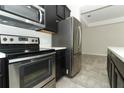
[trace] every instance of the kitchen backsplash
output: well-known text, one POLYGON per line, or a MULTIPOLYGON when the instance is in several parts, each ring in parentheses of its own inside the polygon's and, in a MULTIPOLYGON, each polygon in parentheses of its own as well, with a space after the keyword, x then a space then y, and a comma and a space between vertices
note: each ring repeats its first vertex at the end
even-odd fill
POLYGON ((40 47, 50 47, 52 42, 52 35, 50 34, 45 33, 41 32, 37 32, 33 30, 29 30, 21 28, 9 26, 1 24, 0 25, 0 34, 6 34, 15 35, 28 36, 39 37, 40 39, 40 47))

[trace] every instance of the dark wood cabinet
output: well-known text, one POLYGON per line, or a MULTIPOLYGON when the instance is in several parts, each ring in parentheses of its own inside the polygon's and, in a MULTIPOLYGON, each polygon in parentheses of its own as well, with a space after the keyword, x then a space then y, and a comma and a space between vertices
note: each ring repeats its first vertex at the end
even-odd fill
POLYGON ((8 61, 7 63, 6 59, 0 59, 0 88, 8 88, 9 86, 9 84, 8 81, 9 83, 8 78, 8 61))
POLYGON ((66 5, 65 7, 65 18, 71 17, 70 16, 71 11, 66 5))
POLYGON ((53 32, 55 32, 56 34, 57 30, 57 24, 56 19, 57 21, 56 12, 56 5, 44 5, 44 8, 46 12, 45 17, 46 15, 46 25, 45 30, 53 32))
POLYGON ((108 75, 110 86, 112 86, 112 61, 110 57, 108 57, 107 66, 108 75))
POLYGON ((60 17, 62 20, 65 19, 65 5, 58 5, 56 6, 57 10, 56 13, 58 17, 60 17))
POLYGON ((115 88, 124 88, 124 79, 123 78, 117 69, 115 69, 115 88))
POLYGON ((56 53, 56 81, 58 81, 61 77, 65 75, 66 71, 66 52, 65 54, 66 50, 57 50, 56 53))
POLYGON ((112 73, 111 77, 112 75, 111 80, 111 86, 112 88, 116 88, 116 75, 115 70, 116 68, 113 62, 112 63, 112 66, 111 75, 112 73))
POLYGON ((0 88, 4 87, 3 86, 3 82, 2 84, 3 79, 2 78, 2 74, 0 74, 0 88))
POLYGON ((58 22, 61 22, 59 21, 63 20, 68 17, 70 16, 70 11, 68 7, 64 5, 40 5, 41 8, 42 6, 45 10, 45 17, 46 23, 45 21, 46 27, 43 29, 51 32, 57 33, 58 29, 58 24, 57 26, 58 22))
POLYGON ((108 49, 107 63, 107 69, 109 81, 111 87, 114 88, 124 88, 124 73, 123 75, 124 67, 123 63, 124 64, 118 57, 117 57, 109 50, 108 49), (123 70, 122 68, 123 65, 123 70))
POLYGON ((114 83, 115 79, 115 77, 114 79, 115 75, 114 73, 116 72, 114 72, 115 66, 113 63, 113 62, 110 56, 108 56, 107 59, 107 69, 109 81, 109 83, 111 87, 115 87, 115 81, 114 83))

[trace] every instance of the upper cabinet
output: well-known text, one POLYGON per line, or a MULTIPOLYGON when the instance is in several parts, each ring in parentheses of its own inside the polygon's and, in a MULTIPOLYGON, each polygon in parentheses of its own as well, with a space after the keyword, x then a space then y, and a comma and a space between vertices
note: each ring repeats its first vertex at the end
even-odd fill
POLYGON ((57 27, 56 18, 57 20, 56 13, 56 6, 54 5, 45 5, 44 8, 46 12, 45 16, 46 18, 46 25, 45 30, 53 32, 57 32, 57 27))
POLYGON ((65 18, 70 17, 71 10, 66 6, 65 7, 65 18))
POLYGON ((124 22, 124 12, 121 12, 124 10, 124 6, 120 5, 110 5, 108 6, 104 6, 100 7, 100 6, 91 10, 91 9, 86 10, 88 11, 84 10, 86 11, 82 11, 81 15, 83 20, 86 24, 86 25, 90 27, 103 25, 115 23, 122 22, 124 22))
POLYGON ((57 29, 58 25, 56 24, 60 21, 63 20, 68 17, 70 16, 70 12, 71 12, 67 6, 63 5, 43 5, 45 6, 41 6, 45 9, 46 15, 45 13, 46 21, 46 27, 44 29, 51 32, 57 33, 58 30, 57 29))
POLYGON ((61 17, 59 18, 63 19, 65 18, 65 6, 63 5, 57 5, 57 9, 56 14, 57 12, 57 17, 61 17))

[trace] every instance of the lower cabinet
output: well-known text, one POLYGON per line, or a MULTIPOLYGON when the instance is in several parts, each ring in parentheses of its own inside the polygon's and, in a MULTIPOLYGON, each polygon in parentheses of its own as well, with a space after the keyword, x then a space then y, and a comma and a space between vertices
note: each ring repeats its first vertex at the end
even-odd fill
POLYGON ((111 86, 112 88, 116 88, 116 75, 115 70, 116 68, 114 64, 112 62, 112 74, 111 72, 112 76, 111 74, 112 77, 111 82, 111 86))
POLYGON ((66 64, 65 66, 66 62, 66 53, 65 55, 66 50, 57 50, 56 53, 56 81, 58 81, 61 77, 65 75, 66 71, 66 64))
POLYGON ((8 85, 7 78, 1 74, 0 77, 0 88, 8 88, 8 85))
POLYGON ((107 64, 107 69, 108 75, 110 86, 112 86, 112 63, 110 57, 108 55, 108 57, 107 61, 108 59, 107 64))
POLYGON ((107 59, 107 68, 108 76, 111 89, 112 88, 124 88, 124 79, 120 72, 119 72, 118 68, 115 64, 117 61, 114 56, 114 58, 110 55, 112 54, 108 54, 107 59))
POLYGON ((2 80, 2 75, 0 73, 0 88, 2 88, 3 84, 2 82, 3 78, 2 80))
POLYGON ((115 88, 124 88, 124 80, 121 75, 117 69, 115 69, 115 82, 114 80, 115 84, 115 88))
POLYGON ((8 64, 7 60, 3 58, 3 60, 1 57, 0 62, 0 88, 8 88, 9 87, 8 78, 8 64))

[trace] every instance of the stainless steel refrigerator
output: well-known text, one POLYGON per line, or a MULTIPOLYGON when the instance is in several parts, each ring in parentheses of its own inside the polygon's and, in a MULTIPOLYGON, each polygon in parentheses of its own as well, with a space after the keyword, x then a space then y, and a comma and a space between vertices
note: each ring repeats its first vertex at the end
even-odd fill
POLYGON ((82 41, 82 28, 81 24, 77 19, 73 17, 70 17, 58 23, 58 33, 54 35, 53 34, 52 41, 52 46, 61 47, 67 47, 66 58, 67 59, 66 64, 66 72, 67 76, 72 77, 74 77, 79 71, 80 73, 81 65, 81 47, 82 43, 81 45, 82 41))

